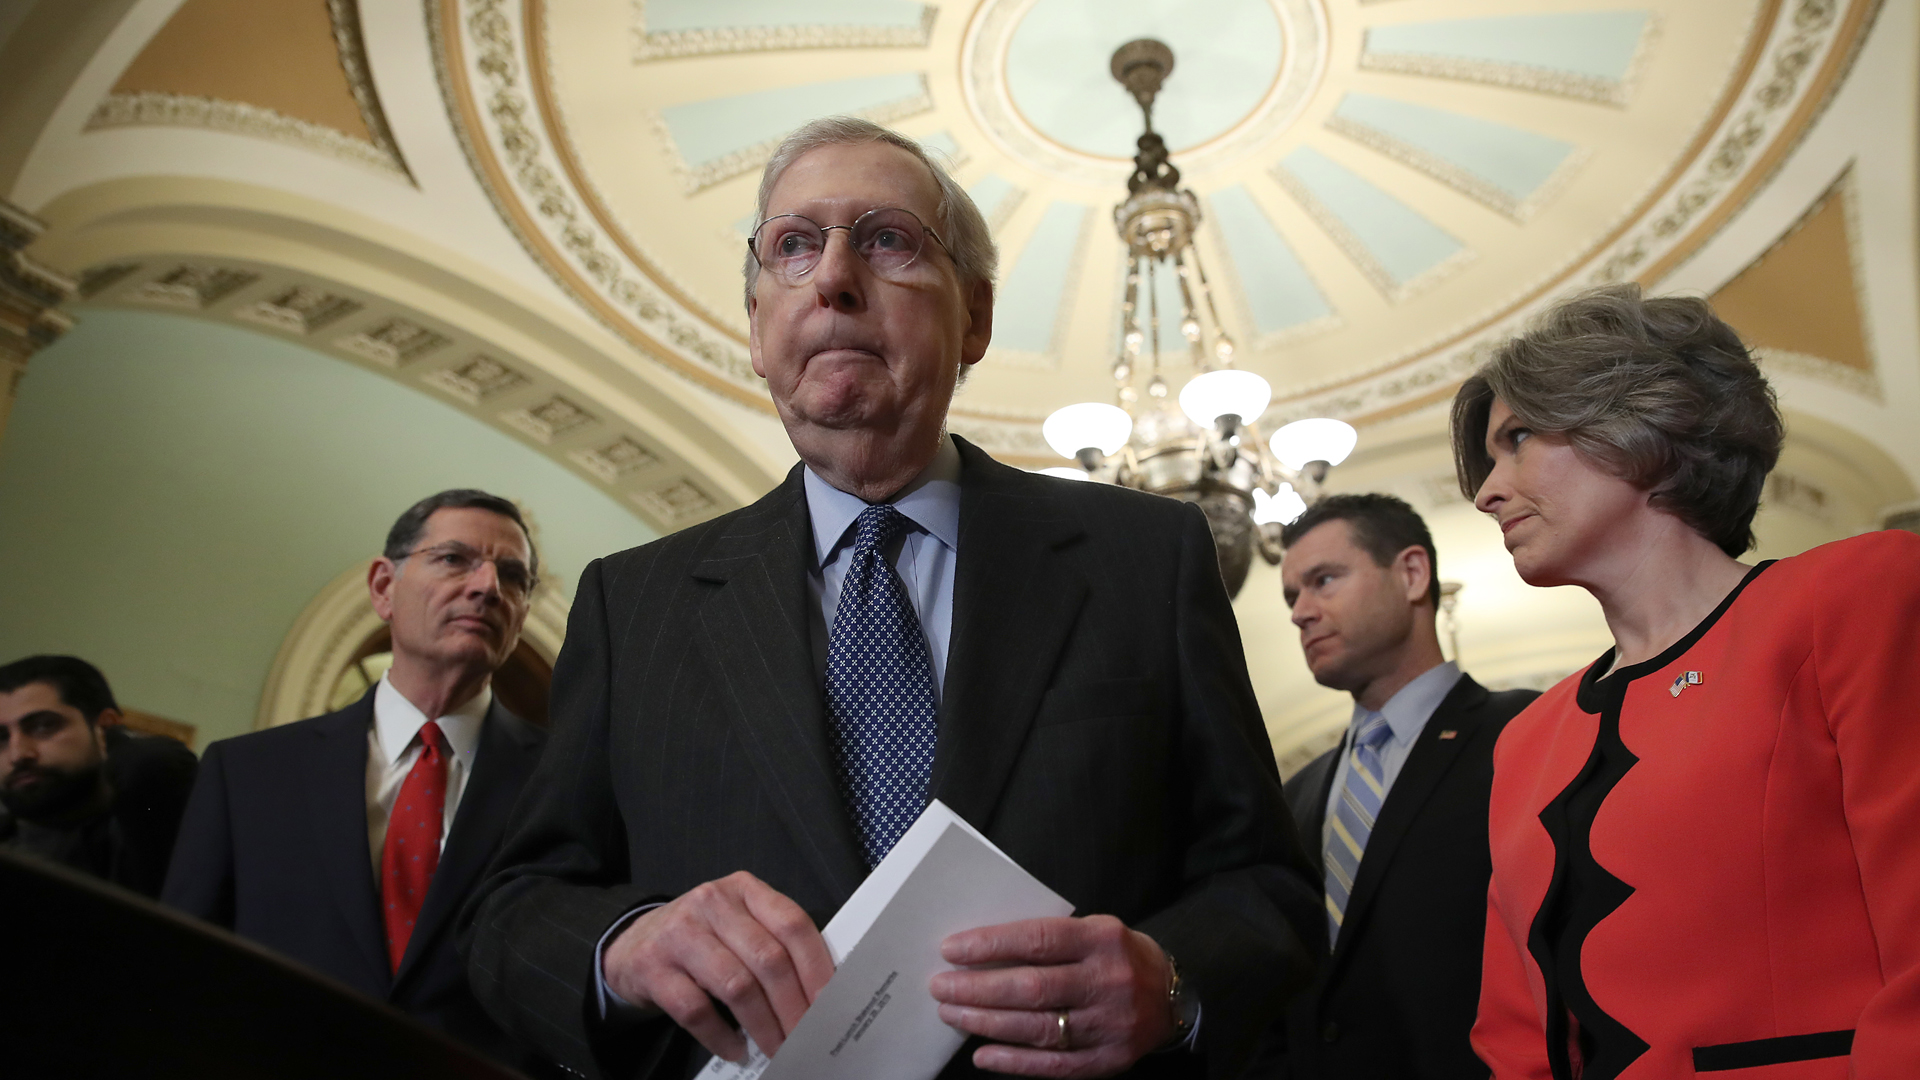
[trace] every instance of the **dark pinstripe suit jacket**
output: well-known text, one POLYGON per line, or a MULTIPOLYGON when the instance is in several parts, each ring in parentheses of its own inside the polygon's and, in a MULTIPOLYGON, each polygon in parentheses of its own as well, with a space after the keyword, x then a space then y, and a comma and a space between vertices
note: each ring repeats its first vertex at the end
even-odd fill
MULTIPOLYGON (((1287 812, 1206 524, 1195 506, 1130 491, 1027 475, 956 439, 963 457, 962 498, 952 637, 930 790, 1083 913, 1111 913, 1154 937, 1175 956, 1205 1005, 1198 1053, 1149 1056, 1131 1075, 1233 1075, 1260 1030, 1308 973, 1319 896, 1287 812)), ((708 1055, 665 1019, 616 1033, 592 1020, 593 951, 604 930, 632 907, 744 868, 790 897, 824 925, 867 872, 833 772, 809 621, 820 618, 806 583, 813 542, 800 469, 755 505, 591 565, 582 576, 554 682, 552 744, 531 784, 523 818, 468 913, 473 987, 499 1021, 575 1070, 612 1076, 688 1077, 708 1055)), ((943 1076, 975 1075, 963 1052, 943 1076)))

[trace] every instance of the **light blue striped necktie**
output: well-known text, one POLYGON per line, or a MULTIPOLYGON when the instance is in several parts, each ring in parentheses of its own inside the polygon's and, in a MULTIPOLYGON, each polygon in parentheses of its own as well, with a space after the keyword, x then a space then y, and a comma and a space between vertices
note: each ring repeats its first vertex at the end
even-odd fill
POLYGON ((1334 810, 1326 842, 1325 859, 1326 878, 1325 899, 1329 923, 1330 950, 1337 939, 1367 841, 1387 793, 1379 749, 1393 734, 1386 716, 1369 710, 1354 736, 1346 780, 1334 810))

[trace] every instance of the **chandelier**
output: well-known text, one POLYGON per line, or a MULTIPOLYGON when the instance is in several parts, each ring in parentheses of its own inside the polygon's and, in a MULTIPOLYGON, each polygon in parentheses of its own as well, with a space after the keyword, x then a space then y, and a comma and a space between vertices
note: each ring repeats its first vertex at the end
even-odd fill
POLYGON ((1052 449, 1080 465, 1044 470, 1050 474, 1106 482, 1198 503, 1208 519, 1229 594, 1238 594, 1257 552, 1271 565, 1281 561, 1280 530, 1319 498, 1328 470, 1346 458, 1358 439, 1353 427, 1334 419, 1300 419, 1265 438, 1257 423, 1271 401, 1271 387, 1260 375, 1234 367, 1235 344, 1222 327, 1194 237, 1202 213, 1193 192, 1180 188, 1180 174, 1151 123, 1154 98, 1173 67, 1173 51, 1157 39, 1137 39, 1118 48, 1110 69, 1142 108, 1145 125, 1128 183, 1129 197, 1114 209, 1115 225, 1129 252, 1120 318, 1120 348, 1112 368, 1118 404, 1085 402, 1060 408, 1046 419, 1042 433, 1052 449), (1190 374, 1176 398, 1171 397, 1161 349, 1161 325, 1177 317, 1190 374), (1161 281, 1178 281, 1179 311, 1161 311, 1161 281))

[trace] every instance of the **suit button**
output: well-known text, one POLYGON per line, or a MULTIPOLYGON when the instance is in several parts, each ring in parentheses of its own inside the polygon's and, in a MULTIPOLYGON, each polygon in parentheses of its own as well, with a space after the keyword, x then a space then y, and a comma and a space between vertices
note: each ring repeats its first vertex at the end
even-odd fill
POLYGON ((1323 1026, 1321 1034, 1324 1042, 1330 1044, 1337 1042, 1340 1036, 1340 1028, 1336 1022, 1329 1020, 1323 1026))

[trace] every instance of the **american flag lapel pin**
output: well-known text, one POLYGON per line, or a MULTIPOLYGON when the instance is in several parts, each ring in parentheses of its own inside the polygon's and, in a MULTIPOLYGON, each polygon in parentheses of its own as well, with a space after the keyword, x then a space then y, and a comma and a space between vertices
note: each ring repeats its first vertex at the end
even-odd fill
POLYGON ((1457 729, 1445 729, 1440 731, 1437 737, 1440 740, 1451 740, 1457 737, 1457 729))
POLYGON ((1683 690, 1690 685, 1699 685, 1703 683, 1702 674, 1698 671, 1686 671, 1677 676, 1670 689, 1671 695, 1676 698, 1680 696, 1683 690))

